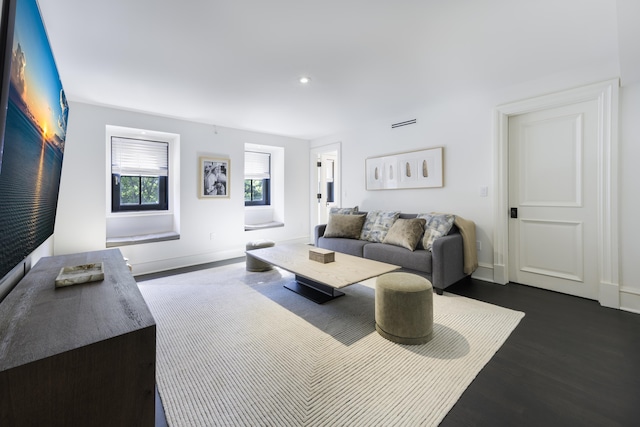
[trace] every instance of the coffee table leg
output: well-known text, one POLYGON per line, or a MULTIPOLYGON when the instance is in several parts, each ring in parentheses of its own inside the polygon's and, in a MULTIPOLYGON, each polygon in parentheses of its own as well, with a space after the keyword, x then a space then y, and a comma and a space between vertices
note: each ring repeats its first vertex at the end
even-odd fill
POLYGON ((322 304, 344 295, 344 293, 334 288, 318 282, 296 275, 295 276, 295 281, 284 285, 284 287, 319 304, 322 304))

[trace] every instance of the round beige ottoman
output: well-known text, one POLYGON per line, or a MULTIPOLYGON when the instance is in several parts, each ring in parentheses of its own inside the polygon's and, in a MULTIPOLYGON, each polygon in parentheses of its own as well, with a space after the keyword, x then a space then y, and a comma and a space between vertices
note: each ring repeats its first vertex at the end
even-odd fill
POLYGON ((252 250, 270 247, 276 246, 274 242, 269 240, 254 240, 256 241, 251 241, 246 244, 246 270, 253 272, 259 272, 268 271, 272 269, 272 265, 266 263, 251 256, 249 253, 252 250))
POLYGON ((375 292, 375 315, 376 329, 380 335, 389 340, 397 343, 413 345, 426 343, 433 338, 433 293, 432 284, 426 279, 413 273, 386 273, 377 278, 375 292))

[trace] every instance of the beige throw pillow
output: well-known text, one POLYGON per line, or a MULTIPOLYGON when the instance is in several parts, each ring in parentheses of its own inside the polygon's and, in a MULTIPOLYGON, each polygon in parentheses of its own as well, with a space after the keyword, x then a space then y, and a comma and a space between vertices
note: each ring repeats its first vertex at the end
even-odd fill
POLYGON ((329 237, 348 238, 357 239, 359 238, 366 215, 345 214, 334 214, 329 216, 328 224, 325 230, 324 237, 329 237))
POLYGON ((387 233, 382 243, 399 246, 414 251, 423 235, 426 220, 422 218, 404 219, 398 218, 393 224, 387 233))

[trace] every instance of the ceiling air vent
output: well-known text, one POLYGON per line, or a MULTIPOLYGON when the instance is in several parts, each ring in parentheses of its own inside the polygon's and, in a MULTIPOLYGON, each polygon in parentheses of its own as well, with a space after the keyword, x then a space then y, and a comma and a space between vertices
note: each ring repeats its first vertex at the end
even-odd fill
POLYGON ((391 126, 392 129, 408 125, 414 124, 416 123, 416 119, 411 119, 413 120, 410 120, 393 124, 391 126))

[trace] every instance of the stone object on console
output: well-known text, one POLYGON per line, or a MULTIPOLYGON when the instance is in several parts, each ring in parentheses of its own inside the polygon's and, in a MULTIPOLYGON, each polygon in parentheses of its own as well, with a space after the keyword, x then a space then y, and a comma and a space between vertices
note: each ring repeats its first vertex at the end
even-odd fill
POLYGON ((61 268, 59 273, 55 280, 55 288, 90 282, 100 281, 104 280, 104 263, 100 262, 92 263, 75 266, 68 266, 61 268))

